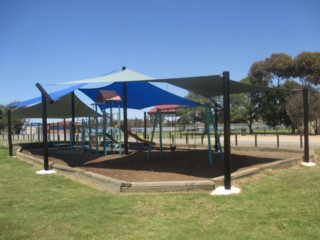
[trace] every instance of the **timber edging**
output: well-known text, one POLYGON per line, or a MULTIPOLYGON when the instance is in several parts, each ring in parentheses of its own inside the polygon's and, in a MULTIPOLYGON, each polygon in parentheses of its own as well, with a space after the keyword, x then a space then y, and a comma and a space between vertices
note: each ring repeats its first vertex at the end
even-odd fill
MULTIPOLYGON (((116 179, 80 169, 59 164, 49 163, 50 168, 55 170, 59 173, 72 179, 76 179, 80 182, 101 189, 113 192, 126 192, 130 193, 139 192, 173 192, 196 191, 211 191, 216 188, 214 187, 223 186, 224 181, 224 177, 222 176, 206 180, 184 181, 170 181, 148 182, 129 182, 116 179)), ((236 179, 251 176, 267 169, 271 169, 288 168, 299 164, 303 159, 303 157, 296 157, 290 159, 282 160, 236 171, 230 175, 232 179, 236 179)), ((17 149, 16 155, 18 159, 34 164, 42 166, 43 164, 43 160, 37 157, 22 153, 20 148, 17 149)))
MULTIPOLYGON (((253 167, 248 168, 240 170, 237 171, 231 174, 232 181, 233 180, 241 178, 248 177, 249 177, 255 174, 257 174, 267 169, 280 169, 289 168, 298 165, 303 161, 303 156, 298 157, 300 156, 292 158, 283 160, 274 161, 276 162, 267 163, 253 167)), ((224 178, 225 177, 222 176, 211 179, 215 182, 215 187, 223 186, 224 182, 224 178)), ((314 157, 314 156, 315 155, 311 156, 314 157)))

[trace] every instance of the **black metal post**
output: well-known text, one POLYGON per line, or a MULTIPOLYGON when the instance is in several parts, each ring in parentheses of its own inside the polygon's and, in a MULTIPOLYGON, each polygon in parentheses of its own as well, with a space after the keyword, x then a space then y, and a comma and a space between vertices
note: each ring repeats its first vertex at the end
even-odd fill
POLYGON ((146 138, 147 140, 147 114, 148 113, 144 112, 144 136, 143 134, 145 140, 146 138))
POLYGON ((36 87, 40 90, 42 97, 42 118, 43 136, 43 145, 44 163, 44 170, 49 170, 48 151, 47 131, 47 106, 46 104, 48 100, 50 104, 54 103, 54 101, 51 97, 43 88, 38 82, 36 85, 36 87))
POLYGON ((11 117, 11 110, 8 110, 7 113, 7 117, 8 133, 8 138, 9 152, 9 156, 12 157, 13 155, 13 151, 12 136, 12 132, 11 117))
POLYGON ((38 143, 39 143, 41 139, 40 138, 40 126, 41 126, 39 122, 37 127, 38 139, 38 143))
POLYGON ((124 131, 124 147, 125 155, 128 155, 128 140, 127 123, 127 91, 126 82, 123 82, 123 113, 124 121, 123 125, 124 131))
POLYGON ((235 145, 238 146, 238 135, 236 131, 235 136, 235 145))
POLYGON ((48 155, 48 150, 47 133, 47 116, 46 101, 46 97, 44 96, 42 96, 42 119, 43 137, 43 145, 44 163, 44 170, 49 170, 48 155))
POLYGON ((255 134, 255 147, 257 147, 258 143, 257 136, 256 132, 255 134))
POLYGON ((72 122, 70 126, 72 140, 71 142, 72 146, 71 147, 74 145, 75 139, 75 104, 74 100, 75 96, 73 91, 71 94, 71 110, 72 118, 72 122))
MULTIPOLYGON (((214 112, 214 116, 215 122, 214 120, 215 128, 218 132, 218 113, 217 104, 215 104, 214 112)), ((215 143, 214 148, 217 153, 218 150, 218 139, 216 138, 216 134, 215 136, 215 143)))
POLYGON ((303 89, 303 96, 304 114, 304 162, 308 163, 309 161, 309 124, 309 116, 308 97, 308 89, 309 88, 305 87, 303 89))
POLYGON ((223 72, 223 96, 224 116, 224 186, 226 190, 230 190, 231 188, 231 158, 230 137, 230 99, 229 78, 229 72, 223 72))
POLYGON ((66 120, 64 117, 63 126, 64 138, 64 142, 67 142, 66 135, 67 137, 66 132, 66 120))

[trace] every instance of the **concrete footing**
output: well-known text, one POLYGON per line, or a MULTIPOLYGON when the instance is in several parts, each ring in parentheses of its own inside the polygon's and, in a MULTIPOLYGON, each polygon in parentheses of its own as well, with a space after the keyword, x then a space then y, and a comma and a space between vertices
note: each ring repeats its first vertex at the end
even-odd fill
POLYGON ((54 170, 40 170, 35 173, 41 175, 50 174, 54 174, 57 172, 54 170))
POLYGON ((312 167, 316 166, 316 163, 314 162, 301 162, 301 165, 305 167, 312 167))
POLYGON ((242 190, 236 187, 231 187, 231 189, 225 189, 225 187, 223 186, 219 186, 221 187, 218 187, 213 191, 210 193, 210 195, 215 196, 226 195, 239 194, 241 191, 242 190))

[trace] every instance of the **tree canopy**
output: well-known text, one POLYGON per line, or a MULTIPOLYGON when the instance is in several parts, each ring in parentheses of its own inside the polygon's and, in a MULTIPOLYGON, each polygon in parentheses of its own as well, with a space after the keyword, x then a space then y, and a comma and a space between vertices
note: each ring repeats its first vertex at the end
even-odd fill
MULTIPOLYGON (((274 88, 275 90, 263 93, 247 94, 237 94, 231 96, 231 121, 234 123, 243 123, 248 125, 250 132, 252 132, 252 124, 259 119, 269 126, 274 128, 279 125, 284 125, 291 128, 293 132, 302 126, 302 113, 297 104, 301 99, 299 93, 304 86, 312 89, 312 94, 309 98, 309 107, 311 124, 315 124, 315 129, 317 129, 319 115, 318 110, 318 106, 320 97, 317 88, 320 83, 320 52, 302 52, 294 58, 286 53, 274 53, 265 59, 253 63, 249 69, 247 77, 241 81, 241 82, 274 88)), ((196 114, 190 110, 188 113, 181 111, 181 121, 186 123, 195 121, 196 114)), ((200 96, 189 92, 187 98, 200 102, 207 102, 212 104, 212 101, 206 100, 200 96)))
MULTIPOLYGON (((293 96, 295 93, 294 89, 302 89, 302 87, 307 86, 312 89, 316 89, 316 88, 320 82, 320 52, 303 52, 294 58, 284 53, 273 54, 264 60, 259 61, 252 64, 247 78, 251 84, 255 84, 272 87, 276 90, 261 94, 259 102, 260 116, 266 124, 272 127, 282 124, 287 126, 291 126, 293 131, 302 124, 296 118, 296 113, 293 113, 292 102, 289 101, 296 101, 297 96, 293 96)), ((311 100, 311 109, 316 102, 311 100)), ((319 94, 316 90, 313 94, 319 94)))
MULTIPOLYGON (((9 109, 4 105, 0 105, 0 131, 6 131, 7 125, 7 113, 9 109)), ((26 122, 26 119, 13 119, 11 125, 12 125, 12 129, 13 133, 17 134, 21 131, 23 126, 26 122)))

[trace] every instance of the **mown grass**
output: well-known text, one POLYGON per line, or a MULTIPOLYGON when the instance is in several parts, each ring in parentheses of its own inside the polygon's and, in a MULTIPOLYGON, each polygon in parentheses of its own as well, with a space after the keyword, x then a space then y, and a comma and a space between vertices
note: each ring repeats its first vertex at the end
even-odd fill
POLYGON ((297 168, 271 174, 258 180, 240 182, 242 194, 229 196, 213 197, 205 193, 136 194, 125 194, 121 195, 102 192, 77 183, 58 175, 35 175, 36 168, 26 163, 7 157, 8 148, 0 148, 0 239, 185 239, 314 239, 319 239, 320 231, 318 226, 320 219, 319 203, 320 191, 319 185, 320 181, 319 166, 312 168, 297 168))

